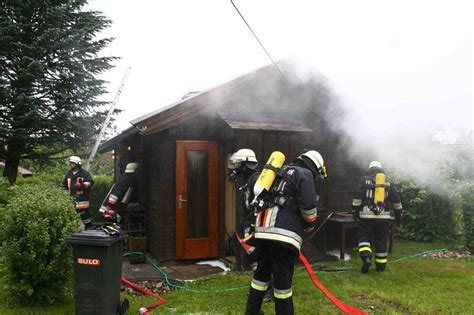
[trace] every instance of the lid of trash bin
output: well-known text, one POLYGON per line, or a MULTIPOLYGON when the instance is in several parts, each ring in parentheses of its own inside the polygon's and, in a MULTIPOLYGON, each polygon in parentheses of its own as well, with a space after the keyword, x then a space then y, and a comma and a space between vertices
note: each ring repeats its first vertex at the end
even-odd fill
POLYGON ((70 244, 77 245, 105 246, 110 246, 117 242, 121 241, 125 239, 125 235, 121 234, 114 235, 110 235, 106 232, 100 229, 95 229, 93 230, 84 230, 74 234, 67 238, 66 237, 66 242, 70 244))

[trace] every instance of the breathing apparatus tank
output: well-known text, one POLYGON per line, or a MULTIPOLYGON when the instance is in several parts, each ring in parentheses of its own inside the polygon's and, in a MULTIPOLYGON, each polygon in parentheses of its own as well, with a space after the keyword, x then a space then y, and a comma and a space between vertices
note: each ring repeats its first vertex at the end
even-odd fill
POLYGON ((385 188, 385 175, 382 173, 377 173, 375 177, 375 184, 373 202, 374 200, 374 206, 372 210, 374 214, 378 215, 384 211, 385 188))
POLYGON ((264 194, 269 192, 278 174, 277 173, 281 168, 285 162, 285 158, 284 154, 278 151, 274 151, 270 156, 267 162, 257 180, 254 186, 253 190, 255 197, 251 205, 258 205, 264 194))
POLYGON ((377 173, 375 177, 375 184, 374 201, 376 204, 381 203, 383 203, 385 198, 385 175, 382 173, 377 173))

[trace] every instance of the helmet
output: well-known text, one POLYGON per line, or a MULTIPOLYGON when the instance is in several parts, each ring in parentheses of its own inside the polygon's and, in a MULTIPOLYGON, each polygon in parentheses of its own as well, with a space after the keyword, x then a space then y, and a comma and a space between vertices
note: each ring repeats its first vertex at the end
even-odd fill
POLYGON ((138 166, 138 163, 132 162, 127 164, 125 169, 125 173, 133 173, 137 170, 138 166))
POLYGON ((233 153, 229 159, 229 168, 232 169, 236 169, 240 166, 243 161, 247 167, 251 169, 255 169, 257 165, 257 159, 254 151, 250 149, 241 149, 233 153))
POLYGON ((310 150, 305 153, 301 154, 297 159, 303 161, 313 173, 314 174, 320 174, 324 176, 325 177, 327 177, 327 174, 322 155, 318 152, 313 150, 310 150))
POLYGON ((81 158, 77 156, 71 156, 68 161, 71 163, 74 163, 78 165, 82 165, 81 158))
POLYGON ((373 168, 377 168, 382 169, 382 164, 378 161, 371 161, 369 164, 367 171, 368 170, 369 170, 373 168))

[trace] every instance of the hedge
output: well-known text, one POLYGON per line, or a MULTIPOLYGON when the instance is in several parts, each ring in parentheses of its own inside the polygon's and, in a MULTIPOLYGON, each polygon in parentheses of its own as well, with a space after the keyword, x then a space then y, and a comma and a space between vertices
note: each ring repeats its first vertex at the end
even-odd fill
POLYGON ((57 186, 46 183, 32 183, 25 185, 19 185, 9 188, 9 199, 6 205, 0 205, 0 243, 3 260, 3 283, 6 288, 9 302, 15 304, 52 304, 71 296, 70 285, 72 278, 72 247, 65 242, 66 237, 79 230, 80 226, 80 220, 66 191, 57 186))

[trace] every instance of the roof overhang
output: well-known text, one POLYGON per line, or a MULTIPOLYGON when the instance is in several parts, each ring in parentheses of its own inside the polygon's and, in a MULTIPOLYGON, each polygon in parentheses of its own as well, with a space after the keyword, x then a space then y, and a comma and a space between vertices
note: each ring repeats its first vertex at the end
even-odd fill
POLYGON ((224 121, 228 124, 230 128, 234 129, 247 130, 258 130, 275 131, 298 132, 312 132, 312 130, 307 127, 302 123, 301 124, 283 121, 279 122, 265 122, 244 120, 224 119, 224 121))
POLYGON ((138 134, 138 132, 135 127, 130 127, 125 130, 119 134, 108 140, 100 145, 98 151, 99 153, 103 153, 111 151, 115 149, 121 142, 127 138, 136 134, 138 134))

